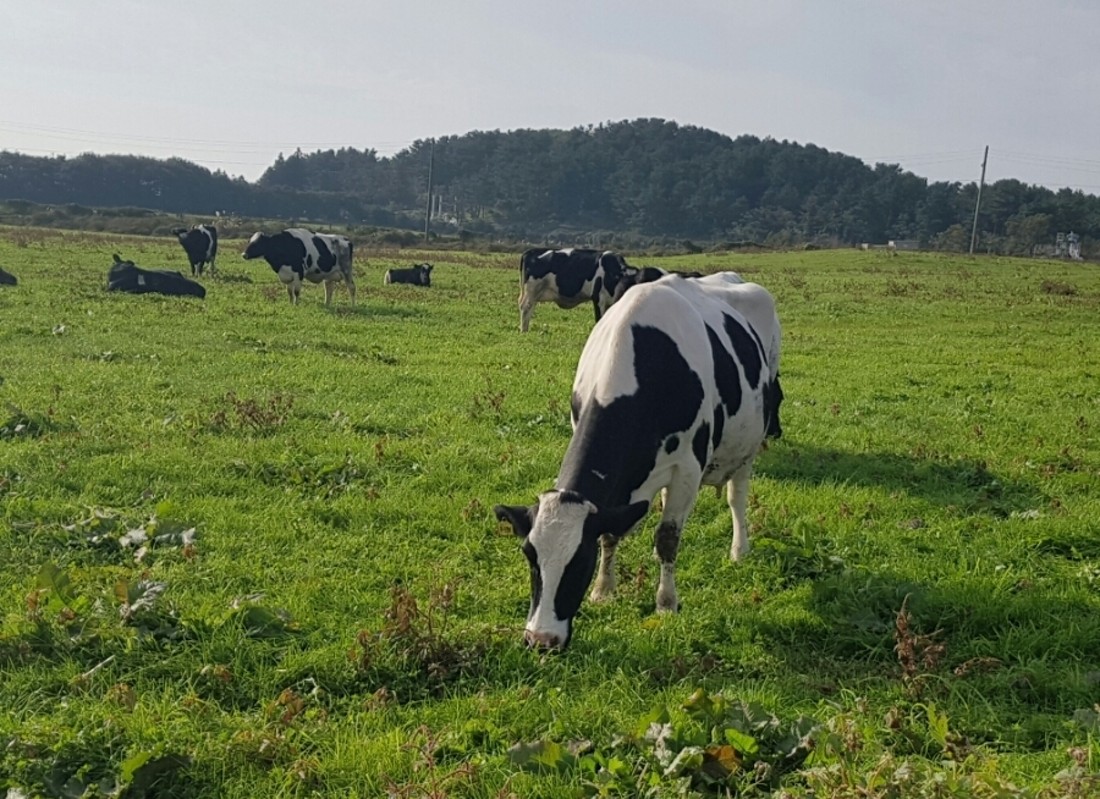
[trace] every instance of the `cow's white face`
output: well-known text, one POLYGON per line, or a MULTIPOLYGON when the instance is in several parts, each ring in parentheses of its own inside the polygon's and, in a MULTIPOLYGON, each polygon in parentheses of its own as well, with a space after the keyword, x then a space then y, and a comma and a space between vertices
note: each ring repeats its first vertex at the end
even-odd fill
POLYGON ((643 502, 603 512, 576 492, 555 490, 541 495, 536 506, 497 506, 494 510, 499 519, 509 521, 517 535, 524 538, 522 550, 529 563, 531 578, 531 599, 524 636, 528 646, 550 649, 564 649, 572 637, 572 623, 595 572, 599 535, 623 535, 645 514, 649 503, 643 502))

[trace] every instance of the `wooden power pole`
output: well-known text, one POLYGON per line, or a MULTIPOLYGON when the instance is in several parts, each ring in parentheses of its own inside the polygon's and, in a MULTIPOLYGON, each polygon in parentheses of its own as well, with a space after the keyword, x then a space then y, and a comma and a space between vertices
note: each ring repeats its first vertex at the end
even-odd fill
POLYGON ((434 158, 434 139, 432 139, 430 148, 429 157, 427 188, 427 196, 424 235, 425 243, 429 238, 431 217, 432 213, 433 176, 434 158))
POLYGON ((984 151, 980 180, 978 188, 970 243, 969 254, 973 255, 975 250, 979 212, 981 199, 984 183, 989 148, 986 144, 984 151))

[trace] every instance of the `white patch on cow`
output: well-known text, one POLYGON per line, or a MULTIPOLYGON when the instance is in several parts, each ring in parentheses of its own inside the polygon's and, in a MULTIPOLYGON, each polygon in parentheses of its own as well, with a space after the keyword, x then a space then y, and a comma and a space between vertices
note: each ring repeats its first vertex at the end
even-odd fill
POLYGON ((555 611, 555 598, 566 568, 576 554, 582 542, 584 521, 597 509, 590 503, 562 502, 558 492, 549 492, 540 496, 538 513, 532 530, 527 539, 536 552, 542 583, 542 590, 540 600, 525 628, 535 634, 556 636, 563 642, 568 634, 568 622, 557 618, 555 611))
POLYGON ((285 265, 280 267, 277 274, 279 278, 282 282, 287 284, 291 283, 297 279, 297 275, 290 266, 285 265))
POLYGON ((138 274, 137 279, 137 283, 139 286, 143 286, 147 285, 145 280, 144 275, 138 274))
POLYGON ((249 241, 249 245, 250 245, 258 241, 264 234, 261 232, 255 232, 249 241))
POLYGON ((594 469, 590 471, 594 476, 601 480, 606 480, 606 474, 594 469))

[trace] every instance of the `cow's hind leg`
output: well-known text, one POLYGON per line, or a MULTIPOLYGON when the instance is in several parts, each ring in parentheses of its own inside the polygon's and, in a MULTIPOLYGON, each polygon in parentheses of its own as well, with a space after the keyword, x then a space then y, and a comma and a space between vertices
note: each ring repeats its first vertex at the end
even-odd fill
POLYGON ((324 280, 325 300, 325 305, 330 307, 332 300, 335 286, 333 280, 324 280))
POLYGON ((616 536, 600 535, 600 559, 595 583, 589 598, 594 602, 602 602, 612 598, 616 587, 615 560, 616 549, 620 539, 616 536))
POLYGON ((664 492, 664 505, 660 522, 655 535, 655 554, 660 564, 660 576, 656 599, 657 612, 674 612, 678 610, 679 604, 675 578, 675 564, 683 526, 694 505, 697 496, 700 476, 698 472, 686 476, 680 469, 676 479, 664 492))
POLYGON ((520 322, 520 332, 528 332, 530 321, 533 313, 534 303, 528 296, 526 292, 522 292, 519 300, 520 322))
POLYGON ((350 267, 345 274, 345 280, 348 289, 351 305, 355 307, 356 301, 356 288, 353 276, 350 267))
POLYGON ((738 561, 748 553, 750 549, 747 518, 746 514, 753 464, 749 462, 736 471, 728 482, 727 487, 727 501, 732 514, 733 524, 733 536, 730 553, 731 560, 738 561))

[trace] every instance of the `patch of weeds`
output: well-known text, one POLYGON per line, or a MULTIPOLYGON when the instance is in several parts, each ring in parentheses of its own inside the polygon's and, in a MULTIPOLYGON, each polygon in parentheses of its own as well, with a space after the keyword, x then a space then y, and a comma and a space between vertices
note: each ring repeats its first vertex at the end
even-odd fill
POLYGON ((456 596, 455 584, 447 583, 433 590, 423 607, 409 590, 400 584, 395 584, 390 590, 390 602, 380 631, 360 630, 348 655, 360 676, 371 685, 385 687, 389 695, 396 695, 405 701, 426 693, 435 694, 450 684, 477 673, 483 668, 488 647, 485 641, 457 642, 449 629, 456 596))
MULTIPOLYGON (((395 799, 446 799, 454 794, 465 795, 477 776, 479 766, 470 759, 465 759, 456 765, 448 765, 446 761, 451 753, 451 745, 424 725, 416 730, 414 738, 403 746, 403 750, 413 754, 413 771, 421 778, 414 782, 399 783, 391 778, 386 778, 386 795, 395 799)), ((495 799, 514 799, 515 795, 506 786, 495 795, 495 799)))
POLYGON ((927 634, 918 634, 913 630, 912 617, 908 610, 909 597, 907 594, 896 616, 894 633, 895 645, 894 649, 901 671, 902 680, 911 696, 915 698, 920 696, 930 673, 938 667, 946 652, 946 645, 937 639, 942 631, 937 630, 927 634))
POLYGON ((156 555, 178 550, 186 560, 192 560, 198 555, 196 527, 165 517, 172 512, 172 505, 168 502, 160 502, 153 514, 140 523, 126 522, 119 511, 105 508, 92 508, 89 515, 70 524, 63 524, 61 529, 76 536, 77 541, 102 551, 112 553, 131 554, 135 563, 150 564, 156 555))
POLYGON ((221 407, 217 408, 210 416, 203 419, 192 413, 190 420, 191 427, 213 433, 244 432, 253 435, 270 435, 288 421, 294 401, 289 395, 275 394, 263 400, 238 397, 235 392, 228 392, 221 400, 221 407))
POLYGON ((475 419, 481 419, 490 415, 499 421, 503 414, 503 408, 506 396, 505 391, 496 389, 490 379, 486 378, 484 388, 473 395, 471 402, 470 416, 475 419))
POLYGON ((337 462, 313 461, 282 463, 251 463, 239 460, 231 462, 231 467, 236 473, 251 479, 256 479, 267 485, 297 490, 325 499, 330 499, 343 494, 369 477, 369 469, 356 463, 350 453, 346 453, 343 459, 337 462))
POLYGON ((1041 291, 1045 294, 1063 296, 1069 296, 1076 295, 1077 291, 1076 287, 1070 284, 1045 278, 1040 285, 1041 291))
POLYGON ((726 796, 778 789, 782 776, 800 767, 815 748, 815 737, 821 728, 816 720, 802 715, 792 721, 782 720, 758 704, 732 699, 698 688, 674 715, 667 707, 659 706, 641 718, 632 733, 615 738, 607 748, 593 748, 589 742, 562 743, 546 740, 517 744, 508 751, 512 765, 525 771, 560 773, 581 772, 588 796, 726 796))
POLYGON ((785 539, 761 536, 754 539, 753 546, 755 557, 773 563, 777 568, 784 584, 789 585, 802 581, 815 579, 827 574, 843 570, 845 566, 844 559, 833 553, 831 540, 812 524, 799 520, 793 527, 789 538, 785 539))
POLYGON ((9 401, 6 405, 10 415, 8 419, 0 424, 0 440, 11 440, 25 438, 38 438, 59 429, 59 425, 53 420, 54 412, 52 406, 45 414, 28 412, 9 401))

